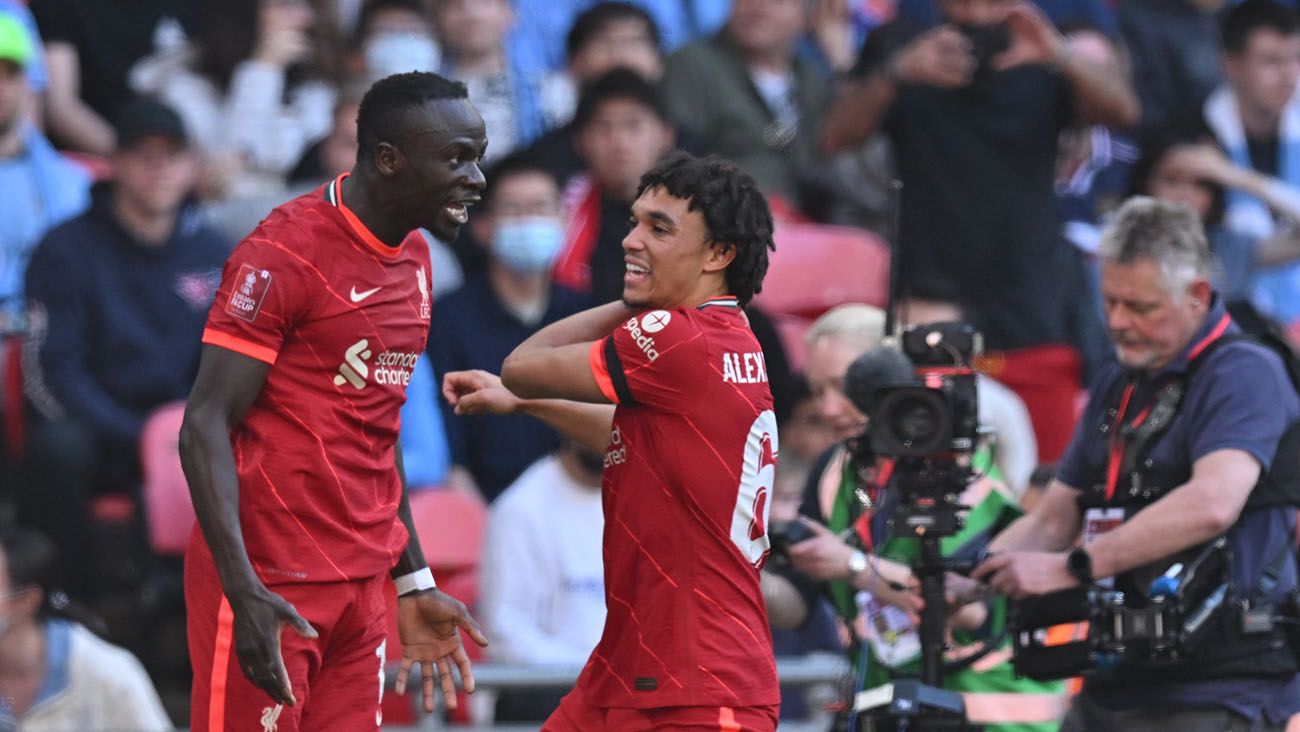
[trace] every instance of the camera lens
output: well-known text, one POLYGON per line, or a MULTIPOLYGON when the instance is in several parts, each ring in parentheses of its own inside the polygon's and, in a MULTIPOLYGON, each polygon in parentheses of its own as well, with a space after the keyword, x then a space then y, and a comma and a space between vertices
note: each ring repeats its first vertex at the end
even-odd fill
POLYGON ((891 430, 899 441, 908 446, 918 442, 928 442, 932 440, 942 416, 935 412, 935 405, 930 400, 907 399, 900 402, 891 416, 891 430))

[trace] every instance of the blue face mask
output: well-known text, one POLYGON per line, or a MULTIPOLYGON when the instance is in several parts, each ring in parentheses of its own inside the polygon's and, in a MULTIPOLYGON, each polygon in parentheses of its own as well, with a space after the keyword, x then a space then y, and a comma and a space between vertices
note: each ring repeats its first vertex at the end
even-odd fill
POLYGON ((534 274, 550 267, 559 253, 563 238, 563 227, 558 219, 544 216, 532 216, 503 220, 497 223, 491 243, 491 252, 514 272, 521 274, 534 274))

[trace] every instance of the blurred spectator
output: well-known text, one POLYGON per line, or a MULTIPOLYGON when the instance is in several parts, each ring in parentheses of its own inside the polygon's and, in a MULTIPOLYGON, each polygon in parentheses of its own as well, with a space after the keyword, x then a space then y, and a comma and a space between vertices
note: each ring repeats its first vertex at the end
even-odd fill
POLYGON ((411 71, 435 71, 442 65, 441 51, 422 0, 368 0, 362 8, 357 33, 356 47, 361 51, 365 79, 370 82, 393 74, 411 71))
MULTIPOLYGON (((147 0, 125 4, 114 0, 43 0, 30 4, 45 44, 49 81, 46 105, 46 131, 58 145, 103 156, 112 153, 116 142, 110 122, 133 96, 127 82, 134 64, 156 52, 171 52, 183 45, 196 26, 198 0, 147 0)), ((248 29, 242 26, 231 32, 236 36, 248 37, 248 29)))
MULTIPOLYGON (((597 78, 618 67, 625 67, 637 72, 650 81, 658 82, 663 71, 659 32, 652 18, 641 8, 626 2, 599 2, 577 17, 568 33, 566 46, 569 93, 573 94, 597 78)), ((531 144, 526 152, 530 159, 549 170, 564 185, 584 167, 577 153, 574 124, 570 120, 548 132, 531 144)))
MULTIPOLYGON (((1300 69, 1300 22, 1294 10, 1267 0, 1248 0, 1230 10, 1223 21, 1224 66, 1228 81, 1205 102, 1205 118, 1232 162, 1240 169, 1256 171, 1293 187, 1300 186, 1300 96, 1296 95, 1300 69)), ((1257 254, 1269 253, 1264 259, 1276 262, 1278 250, 1300 254, 1296 229, 1296 206, 1276 205, 1289 199, 1288 190, 1261 179, 1253 186, 1229 186, 1224 221, 1229 229, 1259 240, 1257 254)), ((1255 282, 1255 302, 1267 314, 1289 325, 1300 323, 1300 263, 1258 272, 1255 282)))
POLYGON ((327 133, 308 147, 288 175, 288 186, 291 191, 298 191, 305 187, 315 187, 331 180, 341 173, 351 170, 356 158, 358 144, 356 126, 361 100, 371 83, 359 80, 342 86, 334 105, 331 127, 327 133))
POLYGON ((469 90, 469 97, 484 119, 490 144, 485 159, 491 162, 541 136, 558 115, 545 109, 541 91, 543 73, 513 57, 505 42, 505 35, 516 21, 510 0, 434 0, 435 22, 443 52, 442 74, 465 83, 469 90))
POLYGON ((193 186, 196 161, 179 115, 156 102, 139 101, 124 109, 115 126, 120 145, 112 160, 116 179, 96 188, 91 210, 50 231, 34 251, 26 276, 30 326, 26 360, 28 397, 41 418, 29 434, 27 491, 18 496, 20 520, 50 534, 64 551, 65 575, 80 596, 94 598, 97 579, 86 558, 95 556, 88 546, 88 504, 92 493, 134 491, 139 481, 138 442, 143 422, 155 407, 186 397, 198 365, 200 336, 230 244, 203 224, 199 212, 185 202, 193 186))
MULTIPOLYGON (((479 604, 486 631, 493 640, 490 650, 493 660, 534 665, 565 665, 575 668, 582 666, 600 638, 606 614, 601 543, 604 524, 600 489, 603 456, 567 440, 556 453, 537 461, 504 491, 490 509, 481 567, 483 586, 479 604)), ((562 692, 503 691, 497 701, 496 722, 545 720, 558 705, 562 692)))
POLYGON ((1209 130, 1194 128, 1157 131, 1143 142, 1143 154, 1133 171, 1130 193, 1183 204, 1195 211, 1203 224, 1211 252, 1217 260, 1213 279, 1216 290, 1229 301, 1249 298, 1250 283, 1255 270, 1255 238, 1224 226, 1223 221, 1228 188, 1245 179, 1265 179, 1262 175, 1239 167, 1227 160, 1209 130))
MULTIPOLYGON (((822 416, 807 380, 803 375, 798 375, 792 379, 789 416, 780 423, 780 458, 777 469, 777 482, 781 481, 785 476, 792 476, 802 486, 805 476, 799 476, 797 468, 810 469, 812 462, 836 442, 836 434, 822 416)), ((773 511, 776 507, 774 497, 773 511)))
POLYGON ((69 617, 74 607, 57 583, 59 561, 54 543, 33 531, 19 529, 0 535, 0 701, 0 729, 41 732, 162 732, 174 729, 151 682, 138 660, 125 650, 103 641, 89 629, 69 617))
POLYGON ((30 56, 24 66, 31 101, 26 108, 27 115, 40 126, 44 117, 44 93, 47 89, 49 80, 43 47, 35 20, 25 2, 14 0, 0 0, 0 15, 12 17, 21 24, 30 42, 31 49, 30 56))
POLYGON ((587 172, 572 179, 563 194, 568 223, 555 269, 555 281, 575 290, 590 293, 596 303, 621 299, 625 266, 622 242, 629 230, 631 208, 642 175, 651 169, 654 163, 674 147, 675 134, 662 98, 652 83, 630 69, 617 68, 585 86, 574 120, 578 152, 587 172))
POLYGON ((25 328, 23 277, 32 249, 49 228, 82 211, 88 203, 89 177, 82 169, 61 157, 28 119, 26 112, 31 102, 29 76, 24 72, 35 61, 32 42, 20 22, 6 11, 0 10, 0 189, 5 193, 0 199, 0 336, 22 332, 25 328))
POLYGON ((1116 4, 1120 28, 1130 59, 1135 90, 1142 101, 1141 129, 1146 130, 1192 122, 1200 117, 1201 106, 1210 94, 1223 80, 1223 70, 1219 61, 1219 29, 1216 15, 1227 3, 1223 0, 1126 0, 1116 4))
MULTIPOLYGON (((447 372, 475 369, 498 371, 506 357, 518 345, 541 328, 585 308, 589 300, 570 289, 552 283, 549 274, 564 231, 558 183, 548 173, 521 160, 508 158, 491 171, 483 210, 470 220, 477 239, 487 243, 488 261, 486 272, 471 276, 462 287, 435 302, 428 347, 439 381, 447 372)), ((556 450, 561 442, 557 433, 540 422, 523 415, 458 416, 444 403, 444 416, 454 464, 468 473, 483 498, 490 503, 534 461, 556 450)))
POLYGON ((201 188, 205 199, 272 194, 283 197, 286 175, 309 144, 329 131, 335 91, 321 76, 321 63, 315 59, 328 51, 319 45, 323 24, 309 0, 203 0, 200 13, 201 31, 198 42, 179 51, 159 54, 139 66, 132 75, 132 86, 141 93, 154 95, 180 112, 206 160, 201 188))
POLYGON ((895 251, 902 258, 903 287, 919 295, 918 284, 926 281, 953 293, 990 348, 1006 365, 999 378, 1023 397, 1039 431, 1039 451, 1048 459, 1063 451, 1070 430, 1050 430, 1062 414, 1069 414, 1080 386, 1080 358, 1072 345, 1088 347, 1083 338, 1097 333, 1080 325, 1082 319, 1098 320, 1092 306, 1077 297, 1087 285, 1081 256, 1063 240, 1055 206, 1053 181, 1061 132, 1077 121, 1123 127, 1137 121, 1138 103, 1125 79, 1068 50, 1063 38, 1036 7, 1011 0, 939 0, 948 24, 928 29, 900 20, 881 27, 868 38, 852 80, 830 114, 823 141, 827 151, 856 146, 882 125, 893 142, 903 184, 899 238, 895 251))
MULTIPOLYGON (((1119 28, 1111 7, 1124 4, 1106 2, 1106 0, 1035 0, 1034 4, 1041 9, 1056 27, 1084 26, 1094 28, 1112 38, 1116 38, 1119 28)), ((897 7, 897 16, 932 26, 942 21, 937 0, 899 0, 897 7)))
MULTIPOLYGON (((559 69, 565 62, 565 34, 579 15, 596 4, 593 0, 513 0, 519 21, 507 42, 521 62, 540 68, 559 69)), ((636 5, 648 12, 659 29, 666 49, 673 50, 698 38, 711 36, 724 24, 733 0, 634 0, 636 5)))
POLYGON ((818 167, 817 138, 829 98, 829 85, 812 64, 794 53, 807 27, 804 0, 736 0, 726 26, 718 35, 685 47, 668 58, 664 75, 664 96, 673 119, 680 127, 702 136, 711 151, 734 161, 752 175, 767 194, 777 194, 798 208, 810 203, 803 188, 818 167))
MULTIPOLYGON (((1129 175, 1138 155, 1137 145, 1126 130, 1112 130, 1104 125, 1073 125, 1063 133, 1059 149, 1055 182, 1057 204, 1065 237, 1076 247, 1091 256, 1099 245, 1102 216, 1118 206, 1125 196, 1129 175)), ((1093 28, 1084 27, 1068 31, 1065 36, 1068 52, 1083 54, 1095 63, 1115 74, 1126 75, 1127 71, 1122 52, 1113 39, 1093 28)))

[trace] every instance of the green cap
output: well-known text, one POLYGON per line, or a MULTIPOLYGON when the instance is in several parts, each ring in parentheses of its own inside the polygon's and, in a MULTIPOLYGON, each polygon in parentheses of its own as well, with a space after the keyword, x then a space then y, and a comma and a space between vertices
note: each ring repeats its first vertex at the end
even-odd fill
POLYGON ((19 66, 25 66, 32 56, 32 46, 27 29, 11 14, 0 12, 0 61, 8 61, 19 66))

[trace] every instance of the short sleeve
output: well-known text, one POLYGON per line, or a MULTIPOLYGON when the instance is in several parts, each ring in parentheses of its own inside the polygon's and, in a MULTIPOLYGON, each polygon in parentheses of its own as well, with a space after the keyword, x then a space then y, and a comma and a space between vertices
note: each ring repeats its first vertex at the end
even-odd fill
POLYGON ((654 310, 630 318, 609 336, 593 344, 590 359, 593 373, 605 396, 615 403, 623 405, 639 405, 664 410, 680 411, 699 389, 705 375, 711 373, 706 364, 707 342, 691 310, 654 310))
POLYGON ((1093 473, 1094 457, 1091 453, 1096 447, 1095 435, 1108 399, 1118 388, 1117 384, 1123 375, 1123 370, 1115 364, 1101 374, 1090 388, 1088 401, 1083 414, 1075 425, 1074 432, 1065 452, 1058 463, 1055 478, 1066 485, 1081 490, 1089 488, 1096 477, 1093 473))
POLYGON ((1263 471, 1268 471, 1281 436, 1300 411, 1300 400, 1276 355, 1255 344, 1232 344, 1210 358, 1197 376, 1205 380, 1187 395, 1190 405, 1189 459, 1192 463, 1213 452, 1226 449, 1239 449, 1251 454, 1260 464, 1263 471))
POLYGON ((222 347, 274 365, 287 333, 301 320, 311 299, 309 288, 316 278, 307 273, 306 262, 281 244, 254 234, 239 245, 228 259, 223 272, 221 285, 209 314, 202 341, 208 344, 222 347))

